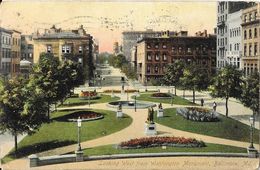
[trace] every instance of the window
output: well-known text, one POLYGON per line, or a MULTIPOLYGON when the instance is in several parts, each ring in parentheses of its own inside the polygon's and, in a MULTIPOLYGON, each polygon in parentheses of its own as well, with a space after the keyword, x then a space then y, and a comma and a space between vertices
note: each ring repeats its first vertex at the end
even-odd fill
POLYGON ((253 17, 252 19, 252 14, 250 12, 249 17, 249 21, 252 21, 253 17))
POLYGON ((157 42, 155 45, 156 50, 157 49, 159 48, 159 44, 157 42))
POLYGON ((255 28, 254 31, 254 37, 257 38, 257 28, 255 28))
POLYGON ((257 49, 258 47, 256 42, 254 45, 254 54, 256 57, 257 53, 257 49))
POLYGON ((172 47, 172 52, 175 53, 176 53, 176 51, 175 47, 172 47))
POLYGON ((79 53, 82 53, 82 46, 79 46, 79 53))
POLYGON ((51 45, 47 45, 47 53, 52 53, 52 46, 51 45))
POLYGON ((150 67, 151 66, 147 65, 147 73, 150 73, 150 67))
POLYGON ((230 51, 232 51, 232 44, 230 44, 230 51))
POLYGON ((244 48, 244 56, 248 55, 247 54, 247 45, 245 43, 244 48))
POLYGON ((168 48, 167 47, 166 44, 163 44, 162 47, 164 49, 168 48))
POLYGON ((70 53, 71 51, 71 50, 70 46, 66 46, 66 53, 70 53))
POLYGON ((191 53, 191 48, 189 46, 187 49, 188 54, 189 53, 191 53))
POLYGON ((66 50, 65 46, 62 46, 62 53, 65 53, 65 48, 66 50))
POLYGON ((245 29, 244 34, 244 39, 247 39, 247 31, 245 29))
POLYGON ((159 54, 157 52, 155 55, 155 60, 158 61, 160 60, 159 54))
POLYGON ((150 49, 151 48, 151 44, 147 44, 147 49, 150 49))
POLYGON ((71 53, 71 46, 67 45, 63 45, 62 48, 62 53, 71 53))
POLYGON ((147 60, 150 61, 152 60, 152 57, 150 53, 147 53, 147 60))
POLYGON ((257 18, 257 11, 256 11, 254 16, 256 21, 257 18))
POLYGON ((163 60, 166 61, 167 61, 167 56, 164 52, 163 56, 163 60))
POLYGON ((181 53, 182 53, 182 47, 179 47, 179 48, 178 52, 181 53))
POLYGON ((248 22, 247 21, 247 15, 245 15, 244 18, 244 23, 248 22))
POLYGON ((251 56, 252 52, 252 46, 253 45, 249 44, 249 56, 251 56))
POLYGON ((156 74, 157 72, 158 74, 159 68, 158 70, 158 66, 155 66, 154 70, 156 74))
POLYGON ((250 28, 249 30, 249 39, 253 38, 252 37, 252 32, 250 28))

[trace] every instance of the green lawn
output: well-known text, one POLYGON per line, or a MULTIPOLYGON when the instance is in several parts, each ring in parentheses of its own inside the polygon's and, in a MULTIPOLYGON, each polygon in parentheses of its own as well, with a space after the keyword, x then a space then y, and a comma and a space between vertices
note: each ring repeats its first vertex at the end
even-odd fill
MULTIPOLYGON (((75 122, 65 122, 59 121, 55 119, 75 111, 75 110, 71 111, 62 111, 56 112, 52 114, 52 121, 49 123, 43 124, 39 130, 35 134, 26 136, 18 145, 18 149, 19 149, 17 157, 19 158, 22 157, 27 156, 31 154, 40 152, 52 149, 63 146, 77 143, 77 127, 75 122)), ((123 129, 130 125, 132 121, 132 118, 126 115, 122 118, 118 119, 115 112, 103 110, 93 110, 93 111, 101 113, 105 116, 103 117, 105 118, 94 121, 82 122, 81 133, 81 141, 85 141, 89 140, 108 135, 115 132, 123 129)), ((4 162, 14 158, 12 151, 11 153, 4 158, 3 161, 4 162)))
MULTIPOLYGON (((221 121, 215 122, 197 122, 189 120, 187 120, 181 116, 180 115, 176 115, 176 109, 170 108, 172 109, 165 109, 164 116, 163 118, 157 118, 155 115, 155 121, 160 124, 176 129, 195 133, 207 135, 217 137, 241 141, 249 142, 250 138, 250 127, 240 122, 230 118, 226 118, 225 116, 221 115, 220 116, 221 121)), ((255 129, 254 138, 254 142, 258 143, 259 139, 258 137, 259 131, 255 129)))
POLYGON ((162 147, 158 147, 139 149, 116 149, 116 146, 112 145, 108 145, 91 148, 89 148, 84 150, 84 154, 85 156, 102 155, 123 154, 138 153, 152 153, 171 152, 214 152, 233 153, 246 153, 248 149, 244 148, 236 147, 231 146, 223 145, 216 144, 206 143, 206 147, 196 148, 173 147, 167 147, 166 149, 162 149, 162 147))
MULTIPOLYGON (((137 100, 149 101, 157 103, 164 103, 171 104, 171 98, 164 99, 160 98, 156 99, 158 98, 153 98, 150 96, 154 93, 140 93, 140 97, 137 97, 137 100)), ((197 105, 195 104, 194 104, 191 102, 178 96, 174 96, 173 100, 173 104, 184 105, 197 105)), ((132 98, 133 99, 134 99, 133 95, 132 98)))
MULTIPOLYGON (((81 99, 76 95, 73 96, 65 100, 63 105, 58 106, 60 107, 64 107, 75 106, 84 105, 88 104, 88 99, 81 99)), ((91 99, 90 102, 90 104, 103 103, 111 102, 112 101, 116 101, 120 99, 119 97, 113 97, 113 98, 109 95, 107 95, 101 94, 99 98, 95 99, 91 99)))

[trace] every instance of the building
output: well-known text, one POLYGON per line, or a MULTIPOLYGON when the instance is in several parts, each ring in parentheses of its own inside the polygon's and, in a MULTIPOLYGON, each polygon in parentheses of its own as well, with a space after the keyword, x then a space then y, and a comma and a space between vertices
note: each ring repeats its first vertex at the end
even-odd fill
POLYGON ((206 30, 203 32, 197 32, 195 36, 188 36, 187 31, 178 33, 176 36, 163 37, 151 38, 147 37, 142 39, 138 41, 137 46, 137 50, 136 54, 137 62, 136 60, 137 68, 138 80, 144 84, 152 79, 158 79, 162 77, 165 73, 166 67, 169 63, 173 63, 177 60, 183 60, 187 62, 195 62, 201 66, 201 68, 205 68, 209 74, 213 73, 215 71, 216 59, 216 36, 208 34, 206 30))
POLYGON ((56 57, 58 57, 60 61, 69 60, 76 62, 78 62, 82 64, 84 68, 88 68, 89 72, 89 77, 93 77, 93 67, 94 69, 93 60, 93 37, 89 34, 87 34, 82 25, 76 30, 63 30, 60 28, 58 29, 54 26, 48 30, 45 30, 45 33, 42 35, 36 35, 33 39, 33 45, 34 43, 33 52, 34 56, 33 58, 33 62, 36 63, 38 62, 41 53, 52 53, 56 57))
POLYGON ((150 29, 149 29, 145 31, 125 31, 121 34, 123 34, 123 40, 122 51, 124 56, 126 56, 126 59, 129 61, 131 61, 131 49, 135 46, 136 46, 137 41, 143 38, 150 37, 158 37, 166 35, 168 36, 175 35, 175 32, 165 31, 167 32, 158 31, 154 31, 150 29))
POLYGON ((227 63, 231 65, 233 65, 240 69, 241 68, 242 46, 242 28, 241 26, 242 22, 241 18, 242 12, 242 10, 235 12, 228 15, 227 21, 227 25, 228 33, 227 31, 228 38, 227 43, 228 45, 226 55, 227 63))
POLYGON ((0 27, 0 74, 5 77, 10 78, 11 76, 11 59, 12 55, 11 51, 12 47, 12 31, 10 30, 5 29, 0 27))
POLYGON ((17 76, 20 72, 20 67, 21 51, 21 32, 14 30, 12 30, 12 42, 11 49, 12 53, 11 62, 11 74, 12 78, 13 76, 17 76))
MULTIPOLYGON (((218 3, 217 16, 217 64, 217 68, 219 68, 223 67, 228 63, 230 58, 228 60, 227 55, 229 51, 229 40, 228 22, 228 18, 232 18, 236 17, 236 13, 234 16, 229 17, 229 15, 236 12, 249 7, 253 5, 255 3, 253 2, 252 2, 232 1, 220 1, 216 3, 218 3)), ((235 22, 237 22, 232 19, 229 21, 235 22)), ((235 25, 237 24, 235 23, 234 23, 235 25)))
POLYGON ((33 35, 22 35, 21 38, 21 53, 20 70, 21 74, 25 76, 23 77, 28 77, 29 75, 29 73, 32 67, 34 53, 33 55, 33 35))
POLYGON ((242 61, 243 59, 242 64, 244 72, 246 76, 254 72, 258 72, 260 69, 260 3, 258 3, 253 6, 242 11, 242 34, 243 32, 242 40, 242 44, 243 50, 242 55, 243 53, 242 61))

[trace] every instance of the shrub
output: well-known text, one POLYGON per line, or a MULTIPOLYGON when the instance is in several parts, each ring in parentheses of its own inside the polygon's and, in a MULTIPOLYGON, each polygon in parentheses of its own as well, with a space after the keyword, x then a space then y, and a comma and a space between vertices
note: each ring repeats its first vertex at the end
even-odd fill
POLYGON ((154 93, 153 92, 152 97, 171 97, 171 95, 167 93, 154 93))

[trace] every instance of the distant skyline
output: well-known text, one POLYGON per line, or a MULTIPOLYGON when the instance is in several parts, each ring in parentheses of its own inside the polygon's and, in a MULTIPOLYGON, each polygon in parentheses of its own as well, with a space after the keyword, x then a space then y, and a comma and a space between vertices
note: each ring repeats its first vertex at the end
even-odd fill
POLYGON ((58 28, 67 29, 75 29, 82 25, 83 25, 87 32, 91 34, 94 38, 98 40, 100 48, 100 52, 106 51, 111 52, 113 48, 113 42, 118 41, 120 44, 122 40, 122 31, 140 31, 148 29, 152 29, 156 31, 163 31, 167 30, 174 31, 187 30, 191 36, 196 32, 206 29, 209 33, 213 33, 216 26, 217 2, 189 2, 191 1, 183 2, 111 2, 69 1, 58 0, 48 1, 11 1, 4 1, 0 6, 0 26, 5 28, 18 30, 25 34, 30 34, 37 31, 37 29, 42 32, 54 25, 58 28))

